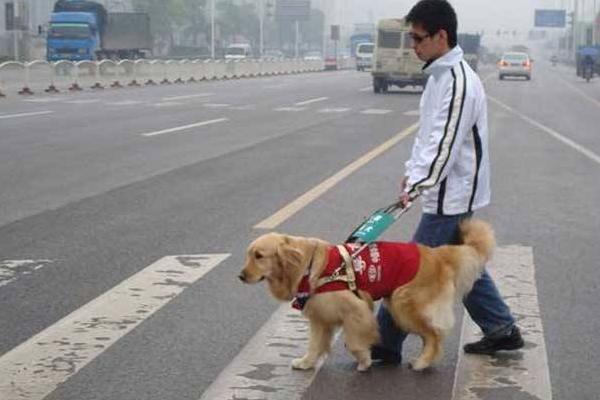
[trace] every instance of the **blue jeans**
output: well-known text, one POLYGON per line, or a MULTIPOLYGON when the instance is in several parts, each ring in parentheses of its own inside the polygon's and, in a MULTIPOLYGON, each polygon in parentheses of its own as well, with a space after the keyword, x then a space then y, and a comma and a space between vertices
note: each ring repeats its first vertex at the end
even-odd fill
MULTIPOLYGON (((471 291, 463 300, 463 304, 473 320, 482 330, 486 337, 497 337, 509 333, 515 323, 514 319, 508 307, 501 297, 492 279, 485 269, 483 273, 475 283, 471 291)), ((412 241, 432 247, 448 244, 456 244, 459 240, 459 223, 463 220, 471 217, 472 213, 448 216, 424 213, 412 241)), ((381 339, 380 347, 401 356, 402 345, 407 335, 395 325, 392 315, 382 306, 378 310, 377 317, 381 339)))

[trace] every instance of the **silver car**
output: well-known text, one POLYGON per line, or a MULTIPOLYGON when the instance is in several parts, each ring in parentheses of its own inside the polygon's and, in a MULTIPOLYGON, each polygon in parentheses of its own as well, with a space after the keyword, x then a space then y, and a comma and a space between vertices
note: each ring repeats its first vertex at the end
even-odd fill
POLYGON ((524 77, 528 80, 531 80, 532 62, 527 53, 517 52, 509 52, 504 54, 498 63, 499 71, 499 79, 502 80, 508 76, 524 77))

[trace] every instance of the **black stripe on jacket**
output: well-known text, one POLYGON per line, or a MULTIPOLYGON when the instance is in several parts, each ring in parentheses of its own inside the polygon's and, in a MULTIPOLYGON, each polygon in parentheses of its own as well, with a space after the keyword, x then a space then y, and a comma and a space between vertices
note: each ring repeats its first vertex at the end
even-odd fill
POLYGON ((482 154, 483 154, 481 137, 480 137, 477 125, 474 125, 472 130, 475 150, 476 160, 476 167, 472 192, 470 200, 469 205, 468 211, 471 212, 477 189, 479 172, 482 159, 482 154))

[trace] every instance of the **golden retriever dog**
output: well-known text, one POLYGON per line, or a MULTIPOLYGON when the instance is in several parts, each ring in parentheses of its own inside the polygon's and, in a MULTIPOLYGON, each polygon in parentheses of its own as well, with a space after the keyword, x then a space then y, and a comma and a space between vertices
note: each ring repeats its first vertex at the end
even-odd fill
MULTIPOLYGON (((453 303, 468 293, 489 259, 495 246, 494 234, 490 226, 481 220, 471 219, 462 223, 460 227, 462 244, 441 246, 434 248, 417 244, 375 242, 367 247, 368 254, 344 258, 343 250, 323 240, 272 233, 262 235, 249 245, 244 266, 238 278, 251 285, 265 279, 273 296, 282 301, 298 300, 301 292, 305 292, 303 313, 309 320, 310 333, 308 349, 304 356, 291 362, 294 369, 313 369, 320 357, 329 351, 334 331, 342 327, 347 348, 358 361, 357 371, 366 371, 372 364, 370 348, 379 341, 378 328, 373 311, 373 301, 381 297, 397 324, 402 330, 419 335, 424 343, 421 353, 410 365, 415 370, 423 370, 441 357, 444 337, 454 323, 453 303), (374 295, 361 285, 369 280, 380 285, 374 295), (393 259, 391 273, 380 267, 388 254, 393 259), (358 288, 353 291, 346 278, 354 273, 358 288), (331 263, 340 264, 334 273, 327 272, 331 263), (405 276, 400 285, 391 278, 405 276), (409 252, 406 262, 400 252, 409 252), (350 270, 344 268, 350 262, 350 270), (409 273, 401 272, 406 267, 409 273), (326 286, 334 286, 330 291, 326 286)), ((353 252, 357 246, 345 244, 345 248, 353 252)))

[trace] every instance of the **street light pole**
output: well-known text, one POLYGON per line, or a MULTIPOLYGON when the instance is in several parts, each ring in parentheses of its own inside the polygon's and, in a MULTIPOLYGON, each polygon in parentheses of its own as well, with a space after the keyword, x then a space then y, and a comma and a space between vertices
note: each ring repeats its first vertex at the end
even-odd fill
POLYGON ((264 18, 265 14, 264 5, 264 0, 259 0, 259 9, 260 31, 260 41, 259 45, 260 51, 260 55, 261 59, 263 57, 264 49, 264 18))
POLYGON ((214 61, 215 57, 215 0, 211 0, 211 57, 214 61))

